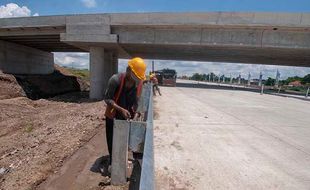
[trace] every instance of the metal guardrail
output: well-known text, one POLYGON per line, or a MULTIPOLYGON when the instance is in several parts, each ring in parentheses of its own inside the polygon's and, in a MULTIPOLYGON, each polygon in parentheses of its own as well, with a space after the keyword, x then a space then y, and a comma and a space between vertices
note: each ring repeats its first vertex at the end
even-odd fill
POLYGON ((142 94, 138 104, 139 104, 138 111, 144 113, 143 116, 142 121, 137 121, 115 120, 114 123, 113 146, 111 181, 112 185, 124 185, 127 181, 127 168, 128 152, 128 148, 135 152, 143 153, 142 165, 140 181, 139 188, 141 190, 155 190, 154 160, 153 139, 153 101, 152 84, 148 83, 143 86, 142 94))
POLYGON ((153 101, 152 84, 150 84, 149 91, 149 100, 147 114, 147 121, 146 119, 147 124, 145 137, 143 161, 142 162, 142 166, 140 184, 140 190, 154 190, 155 188, 155 180, 154 159, 154 151, 153 130, 153 101))

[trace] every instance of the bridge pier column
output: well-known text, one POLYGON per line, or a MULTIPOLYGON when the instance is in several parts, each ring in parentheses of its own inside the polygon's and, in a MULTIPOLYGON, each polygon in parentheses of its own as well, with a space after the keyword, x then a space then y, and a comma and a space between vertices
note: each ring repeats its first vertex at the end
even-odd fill
POLYGON ((117 72, 118 63, 117 54, 114 53, 106 50, 102 47, 90 47, 90 98, 93 99, 100 100, 104 98, 104 94, 107 87, 109 78, 114 74, 117 72))

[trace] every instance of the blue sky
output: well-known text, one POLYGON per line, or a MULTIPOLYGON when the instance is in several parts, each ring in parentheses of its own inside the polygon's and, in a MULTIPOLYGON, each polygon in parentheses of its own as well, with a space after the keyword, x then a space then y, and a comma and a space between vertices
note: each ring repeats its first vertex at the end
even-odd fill
POLYGON ((2 6, 3 5, 9 3, 15 3, 21 6, 26 6, 33 12, 37 12, 41 15, 69 14, 82 13, 91 13, 114 12, 160 12, 167 11, 171 12, 190 11, 197 11, 201 12, 206 11, 245 11, 290 12, 310 12, 310 0, 87 0, 96 2, 96 6, 86 7, 82 0, 14 0, 16 1, 8 0, 0 0, 2 6))
MULTIPOLYGON (((305 12, 310 13, 310 0, 182 0, 105 0, 14 0, 0 0, 0 17, 36 16, 52 15, 77 14, 115 12, 188 12, 223 11, 253 12, 305 12)), ((254 79, 258 77, 260 71, 264 73, 264 78, 269 77, 275 77, 277 69, 280 71, 282 79, 295 75, 302 76, 310 73, 310 68, 294 67, 274 66, 228 63, 197 62, 179 61, 158 61, 154 61, 157 69, 167 68, 167 67, 176 69, 179 75, 190 75, 196 72, 203 73, 213 72, 217 74, 221 74, 237 76, 241 73, 245 78, 250 71, 254 79)), ((89 68, 89 55, 85 53, 55 53, 55 63, 62 65, 71 66, 78 68, 89 68)), ((119 70, 123 71, 127 64, 127 60, 119 60, 119 70)), ((146 61, 151 64, 151 59, 146 61)))

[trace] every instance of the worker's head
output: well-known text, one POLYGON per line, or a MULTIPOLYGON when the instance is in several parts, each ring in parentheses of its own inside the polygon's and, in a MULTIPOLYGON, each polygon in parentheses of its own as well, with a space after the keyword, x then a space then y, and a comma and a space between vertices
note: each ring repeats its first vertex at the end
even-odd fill
POLYGON ((127 74, 128 75, 136 82, 137 85, 140 81, 146 80, 145 72, 146 70, 146 65, 143 59, 138 57, 136 57, 128 61, 127 74))

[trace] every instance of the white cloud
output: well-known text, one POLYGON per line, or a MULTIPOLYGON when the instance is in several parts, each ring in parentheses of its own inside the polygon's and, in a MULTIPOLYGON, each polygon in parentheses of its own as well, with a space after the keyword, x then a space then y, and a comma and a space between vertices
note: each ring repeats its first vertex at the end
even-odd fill
POLYGON ((10 4, 0 6, 0 18, 15 17, 24 17, 29 16, 31 15, 31 11, 25 6, 19 7, 17 4, 13 3, 8 3, 10 4))
MULTIPOLYGON (((8 4, 0 6, 0 18, 18 17, 26 17, 31 16, 31 10, 26 6, 20 6, 14 3, 8 3, 8 4)), ((40 16, 38 15, 40 14, 36 13, 32 16, 40 16)))
POLYGON ((84 5, 84 6, 88 8, 92 8, 97 6, 97 4, 96 0, 81 0, 81 1, 84 5))
POLYGON ((89 53, 54 53, 54 59, 55 63, 62 66, 78 68, 79 69, 89 69, 89 53))

